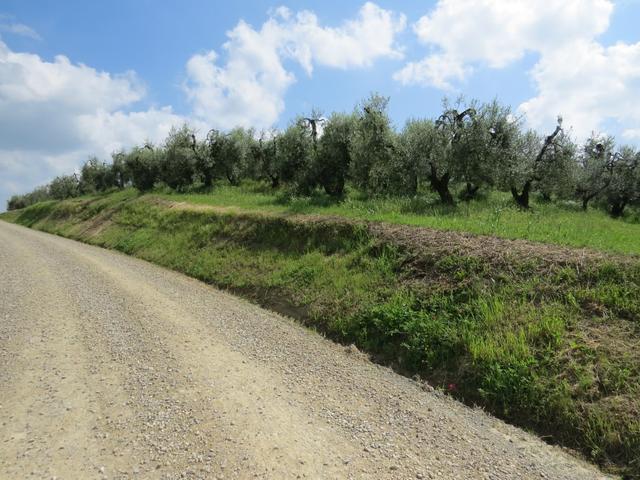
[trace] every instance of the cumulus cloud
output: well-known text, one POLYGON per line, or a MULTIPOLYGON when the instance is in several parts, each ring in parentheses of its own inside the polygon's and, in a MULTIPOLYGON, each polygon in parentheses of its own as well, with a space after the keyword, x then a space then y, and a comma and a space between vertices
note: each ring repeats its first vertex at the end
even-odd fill
POLYGON ((75 124, 80 115, 94 114, 100 110, 111 112, 137 101, 143 97, 144 89, 131 72, 116 76, 94 70, 84 65, 74 65, 65 56, 56 56, 53 62, 45 62, 38 55, 12 52, 8 46, 0 41, 0 118, 4 124, 0 132, 0 144, 6 149, 17 149, 26 148, 56 153, 76 147, 86 142, 75 124))
POLYGON ((449 89, 469 78, 475 67, 482 66, 499 69, 521 59, 528 53, 538 54, 539 60, 530 73, 537 95, 523 103, 519 109, 526 114, 530 125, 536 128, 546 128, 552 125, 558 113, 562 113, 577 136, 584 137, 592 131, 601 129, 606 122, 619 122, 630 127, 624 136, 632 139, 640 122, 640 118, 629 99, 638 97, 640 93, 640 43, 632 44, 619 43, 612 46, 604 46, 597 41, 598 36, 607 31, 614 8, 613 1, 607 0, 439 0, 434 9, 415 23, 413 29, 419 40, 430 52, 424 59, 409 63, 395 75, 395 79, 405 85, 420 85, 449 89))
POLYGON ((187 63, 188 80, 185 89, 193 107, 194 114, 200 118, 206 119, 212 126, 219 128, 231 128, 238 125, 245 126, 267 127, 275 122, 284 108, 284 95, 287 89, 295 80, 294 76, 284 68, 277 52, 269 41, 269 26, 258 33, 243 21, 229 34, 230 40, 224 45, 229 59, 223 67, 217 65, 218 55, 213 51, 203 54, 194 55, 187 63))
POLYGON ((47 61, 34 54, 15 52, 0 40, 0 198, 0 208, 4 208, 7 197, 46 182, 56 175, 71 172, 92 153, 107 159, 112 151, 130 146, 146 138, 158 142, 165 137, 171 126, 182 123, 184 118, 173 113, 170 107, 134 112, 127 110, 145 96, 145 89, 134 73, 129 72, 119 75, 101 72, 82 64, 75 64, 63 56, 58 56, 52 61, 47 61))
MULTIPOLYGON (((494 68, 501 68, 521 58, 528 52, 549 52, 562 45, 579 39, 588 40, 605 31, 608 27, 613 4, 608 0, 440 0, 432 12, 420 18, 413 26, 414 31, 421 43, 436 50, 423 60, 423 64, 432 57, 446 57, 450 70, 442 69, 442 62, 436 62, 435 67, 439 72, 436 78, 459 80, 461 65, 486 64, 494 68)), ((414 69, 414 74, 410 75, 410 63, 396 76, 402 83, 431 85, 430 78, 433 74, 427 69, 414 69)))
MULTIPOLYGON (((619 43, 607 48, 596 42, 583 41, 576 41, 562 48, 545 54, 531 72, 538 91, 535 97, 523 103, 520 108, 527 116, 529 123, 537 127, 550 124, 555 113, 562 113, 573 128, 575 134, 582 138, 588 136, 593 130, 600 131, 607 121, 614 121, 627 127, 640 127, 640 111, 631 99, 640 98, 640 43, 632 44, 619 43)), ((625 131, 624 137, 633 139, 632 128, 625 131)))
POLYGON ((294 18, 287 10, 281 18, 286 21, 280 24, 284 51, 298 61, 308 73, 312 73, 314 61, 319 65, 343 69, 357 67, 367 67, 379 58, 402 58, 402 50, 395 42, 395 35, 405 29, 406 19, 402 14, 396 15, 369 2, 362 6, 356 19, 347 21, 339 28, 321 27, 315 14, 308 11, 299 12, 294 18))
POLYGON ((363 5, 355 19, 347 21, 338 27, 322 27, 314 13, 307 11, 295 13, 284 7, 277 8, 258 30, 241 20, 228 34, 228 41, 223 45, 224 59, 221 63, 220 55, 215 51, 194 55, 188 62, 185 90, 192 103, 195 114, 218 128, 227 128, 237 125, 267 127, 274 123, 284 109, 284 97, 287 90, 296 80, 295 75, 284 66, 287 59, 299 64, 309 76, 316 65, 342 69, 367 67, 380 58, 402 58, 402 50, 396 45, 395 36, 406 27, 405 17, 383 9, 369 2, 363 5))
POLYGON ((451 55, 443 54, 433 54, 417 62, 410 62, 401 70, 394 74, 394 79, 405 85, 418 84, 435 87, 444 90, 452 90, 454 81, 459 82, 465 79, 473 69, 451 55))

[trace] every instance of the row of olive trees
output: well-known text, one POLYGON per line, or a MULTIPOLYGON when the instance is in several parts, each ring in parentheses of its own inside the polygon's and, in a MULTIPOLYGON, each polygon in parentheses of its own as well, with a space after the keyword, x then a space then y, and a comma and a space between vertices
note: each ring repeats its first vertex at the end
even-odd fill
POLYGON ((471 200, 484 190, 497 189, 510 192, 518 205, 528 209, 532 193, 537 192, 545 199, 558 198, 579 200, 585 210, 593 200, 605 205, 613 216, 622 216, 625 206, 640 203, 640 153, 630 147, 617 148, 612 137, 593 136, 580 148, 563 128, 561 117, 553 132, 543 135, 523 128, 523 121, 497 102, 443 103, 443 113, 436 119, 411 119, 400 132, 394 129, 388 114, 388 99, 374 94, 358 105, 352 114, 335 113, 326 119, 314 111, 310 116, 297 118, 283 131, 257 132, 251 129, 237 128, 227 132, 212 130, 200 141, 188 126, 172 130, 163 145, 148 144, 115 154, 110 165, 93 158, 86 162, 79 175, 57 177, 48 186, 9 200, 9 210, 48 198, 61 199, 130 185, 147 192, 160 182, 179 192, 198 185, 207 190, 218 180, 237 186, 243 179, 266 180, 275 188, 284 185, 300 194, 309 194, 319 187, 333 197, 342 197, 349 182, 365 193, 376 195, 415 195, 427 188, 436 192, 443 203, 454 204, 457 198, 471 200))

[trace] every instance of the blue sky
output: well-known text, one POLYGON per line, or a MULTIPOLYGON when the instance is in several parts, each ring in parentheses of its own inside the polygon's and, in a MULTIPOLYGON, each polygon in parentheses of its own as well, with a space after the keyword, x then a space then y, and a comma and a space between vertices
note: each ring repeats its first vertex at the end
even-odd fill
POLYGON ((60 173, 73 172, 92 152, 106 159, 111 151, 148 139, 160 142, 171 125, 187 121, 204 133, 209 127, 228 128, 236 124, 283 127, 294 116, 319 106, 323 111, 350 110, 373 90, 391 97, 390 114, 399 128, 408 117, 437 115, 443 95, 502 101, 526 116, 529 126, 543 131, 551 126, 560 112, 579 139, 593 130, 613 132, 622 142, 640 144, 640 114, 633 106, 640 94, 640 0, 470 0, 346 2, 274 1, 243 2, 116 0, 108 2, 3 0, 0 11, 0 210, 11 194, 26 191, 60 173))

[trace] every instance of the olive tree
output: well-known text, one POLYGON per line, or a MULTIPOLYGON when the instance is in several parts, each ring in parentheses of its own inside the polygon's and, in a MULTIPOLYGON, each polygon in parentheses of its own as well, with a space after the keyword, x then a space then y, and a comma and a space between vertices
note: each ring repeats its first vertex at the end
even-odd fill
POLYGON ((356 120, 354 115, 334 113, 324 122, 322 135, 318 142, 317 151, 311 168, 318 184, 322 186, 326 193, 335 197, 341 197, 344 193, 345 185, 349 172, 351 161, 351 140, 355 128, 356 120))
POLYGON ((514 199, 519 206, 525 209, 529 208, 531 192, 536 188, 542 188, 548 195, 555 189, 563 188, 562 183, 572 178, 572 173, 575 163, 575 145, 562 128, 562 118, 558 116, 558 122, 553 132, 545 137, 541 137, 536 132, 529 130, 518 136, 511 151, 504 170, 507 185, 514 199))
POLYGON ((48 185, 47 185, 37 187, 32 191, 25 195, 26 200, 28 204, 34 204, 39 202, 46 201, 51 199, 50 189, 48 185))
POLYGON ((215 159, 215 167, 218 176, 225 178, 232 185, 239 185, 241 179, 247 175, 250 164, 250 155, 253 142, 253 130, 249 130, 239 127, 232 130, 227 134, 222 134, 218 133, 215 144, 218 155, 215 159))
POLYGON ((149 142, 143 147, 134 147, 126 156, 124 160, 127 169, 131 176, 132 185, 137 189, 141 191, 147 191, 152 189, 159 178, 160 166, 162 150, 154 148, 149 142))
POLYGON ((80 195, 79 181, 76 175, 64 175, 54 178, 49 185, 49 193, 53 199, 62 200, 80 195))
POLYGON ((7 201, 7 210, 14 210, 24 208, 39 202, 50 200, 52 198, 49 192, 49 185, 36 187, 33 191, 22 195, 14 195, 7 201))
POLYGON ((302 193, 308 193, 314 186, 309 174, 310 166, 312 162, 313 150, 313 141, 307 130, 306 126, 298 119, 289 125, 289 127, 277 137, 276 158, 276 169, 278 177, 281 181, 295 186, 298 191, 302 193))
POLYGON ((558 198, 572 198, 575 189, 576 181, 577 156, 578 148, 575 142, 563 131, 558 139, 558 143, 561 147, 553 151, 553 154, 549 156, 549 161, 545 164, 540 176, 535 185, 536 190, 540 193, 542 198, 546 201, 551 201, 553 197, 558 198))
POLYGON ((615 144, 613 137, 609 136, 599 136, 593 135, 584 143, 581 154, 576 164, 576 187, 575 192, 581 202, 583 210, 587 210, 589 202, 600 195, 609 185, 612 179, 612 175, 615 144))
POLYGON ((322 117, 322 112, 319 110, 314 108, 311 113, 309 117, 302 117, 298 120, 302 126, 307 128, 311 137, 312 143, 314 150, 317 150, 318 139, 321 133, 320 131, 326 122, 326 119, 322 117))
POLYGON ((126 162, 127 154, 123 151, 119 151, 112 154, 112 168, 114 180, 114 184, 119 188, 125 188, 131 181, 131 173, 128 168, 126 162))
POLYGON ((251 147, 251 157, 257 170, 257 178, 268 180, 274 189, 280 187, 280 178, 277 166, 277 155, 278 133, 275 129, 268 132, 262 132, 258 141, 253 143, 251 147))
POLYGON ((379 192, 385 190, 385 177, 393 160, 396 138, 387 112, 389 98, 374 94, 361 103, 356 112, 357 120, 351 143, 351 177, 356 186, 366 191, 373 192, 379 192))
POLYGON ((472 148, 473 135, 471 131, 475 129, 477 110, 472 106, 462 111, 451 107, 446 99, 443 103, 444 111, 436 121, 433 148, 429 159, 427 176, 434 191, 438 193, 442 202, 446 204, 451 204, 455 203, 450 190, 450 183, 457 172, 470 172, 471 168, 464 168, 463 163, 472 148))
POLYGON ((455 180, 462 182, 464 186, 461 196, 466 200, 474 198, 479 190, 484 187, 493 187, 498 183, 501 171, 508 160, 514 141, 518 134, 520 127, 520 120, 511 114, 510 108, 495 101, 477 106, 473 101, 468 122, 463 122, 451 152, 452 168, 455 180))
POLYGON ((194 161, 193 163, 194 181, 198 180, 202 182, 204 188, 208 189, 213 185, 213 181, 215 177, 215 161, 210 146, 209 140, 214 130, 211 130, 204 141, 198 141, 194 132, 191 132, 190 139, 190 147, 194 161))
POLYGON ((411 119, 406 123, 399 140, 400 147, 407 160, 407 171, 408 183, 411 185, 410 190, 417 192, 421 181, 431 179, 431 167, 433 163, 437 161, 437 157, 439 153, 436 148, 437 142, 436 138, 437 134, 434 121, 425 119, 411 119))
POLYGON ((22 209, 28 206, 26 199, 26 195, 12 195, 7 202, 7 211, 22 209))
POLYGON ((83 165, 80 170, 79 189, 84 194, 96 192, 98 190, 97 183, 97 178, 101 176, 100 172, 102 165, 96 157, 90 157, 83 165))
POLYGON ((193 183, 194 178, 196 171, 196 160, 192 146, 193 144, 194 132, 187 125, 183 125, 180 129, 172 128, 169 133, 162 151, 158 152, 160 163, 160 180, 174 190, 182 190, 193 183))
POLYGON ((624 146, 617 153, 613 155, 611 162, 611 179, 605 190, 604 195, 609 209, 609 213, 615 218, 622 216, 627 205, 640 201, 640 152, 629 146, 624 146))
POLYGON ((116 186, 116 179, 114 170, 112 166, 100 161, 95 157, 91 157, 83 165, 81 169, 79 188, 82 194, 98 192, 107 190, 116 186))
MULTIPOLYGON (((433 190, 438 193, 443 203, 454 204, 450 188, 451 182, 459 182, 465 185, 461 195, 464 200, 471 200, 483 186, 493 186, 498 180, 502 165, 507 161, 514 138, 519 130, 519 120, 512 117, 509 108, 501 105, 496 101, 480 105, 476 101, 472 101, 465 107, 461 107, 462 99, 452 106, 446 98, 443 103, 443 112, 431 127, 429 147, 421 147, 424 152, 429 152, 426 162, 426 177, 429 181, 433 190)), ((427 139, 427 123, 423 127, 427 139)))

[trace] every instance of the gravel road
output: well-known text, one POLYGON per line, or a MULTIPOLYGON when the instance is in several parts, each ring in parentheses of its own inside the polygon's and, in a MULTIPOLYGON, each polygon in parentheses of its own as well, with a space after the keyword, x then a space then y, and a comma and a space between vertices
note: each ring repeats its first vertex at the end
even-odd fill
POLYGON ((0 478, 91 479, 257 478, 484 479, 580 479, 605 478, 598 470, 537 438, 368 361, 358 350, 337 345, 289 320, 192 279, 127 256, 0 221, 0 478))

